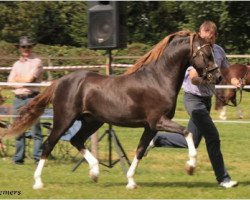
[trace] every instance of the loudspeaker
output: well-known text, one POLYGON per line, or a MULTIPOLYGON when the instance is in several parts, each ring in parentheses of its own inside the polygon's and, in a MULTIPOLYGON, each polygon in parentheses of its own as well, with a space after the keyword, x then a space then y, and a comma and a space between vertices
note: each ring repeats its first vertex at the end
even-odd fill
POLYGON ((126 47, 127 43, 126 14, 126 2, 114 1, 88 1, 88 48, 93 49, 109 49, 122 48, 126 47))

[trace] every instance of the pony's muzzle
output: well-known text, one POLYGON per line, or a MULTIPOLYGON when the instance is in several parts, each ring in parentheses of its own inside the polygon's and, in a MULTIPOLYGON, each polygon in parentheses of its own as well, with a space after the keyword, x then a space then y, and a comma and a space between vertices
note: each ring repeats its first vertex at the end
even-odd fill
POLYGON ((214 82, 215 84, 219 84, 222 80, 223 78, 221 73, 218 67, 215 71, 214 78, 215 79, 214 82))
POLYGON ((219 84, 222 80, 222 78, 223 80, 222 75, 218 67, 216 65, 214 66, 210 69, 209 70, 209 71, 206 76, 207 80, 209 80, 209 82, 215 84, 219 84))
POLYGON ((216 80, 215 84, 219 84, 222 80, 223 79, 221 75, 216 79, 216 80))

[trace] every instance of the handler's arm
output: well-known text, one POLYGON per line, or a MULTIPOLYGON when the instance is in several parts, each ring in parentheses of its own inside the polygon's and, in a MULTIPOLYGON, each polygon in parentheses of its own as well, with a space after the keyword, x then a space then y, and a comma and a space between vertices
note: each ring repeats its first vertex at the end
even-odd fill
POLYGON ((196 85, 207 84, 207 81, 205 80, 201 77, 200 78, 196 70, 194 69, 190 69, 189 72, 189 77, 191 81, 192 84, 196 85))

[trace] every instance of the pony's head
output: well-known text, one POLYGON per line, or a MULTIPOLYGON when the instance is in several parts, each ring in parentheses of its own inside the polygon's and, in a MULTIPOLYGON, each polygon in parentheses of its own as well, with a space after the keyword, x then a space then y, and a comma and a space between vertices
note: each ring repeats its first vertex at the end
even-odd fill
POLYGON ((196 69, 199 75, 199 76, 203 77, 203 79, 207 80, 212 83, 217 84, 222 80, 222 76, 220 71, 217 65, 214 60, 214 56, 212 46, 212 44, 207 42, 206 40, 202 38, 197 34, 195 34, 193 38, 191 43, 192 47, 191 56, 191 60, 190 62, 192 66, 196 69))

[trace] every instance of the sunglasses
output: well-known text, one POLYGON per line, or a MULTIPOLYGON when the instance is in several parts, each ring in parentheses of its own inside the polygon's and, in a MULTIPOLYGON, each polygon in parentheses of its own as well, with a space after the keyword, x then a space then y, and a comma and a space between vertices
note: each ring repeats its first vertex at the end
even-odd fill
POLYGON ((25 49, 29 49, 33 47, 30 45, 26 45, 28 46, 20 46, 20 48, 25 49))

